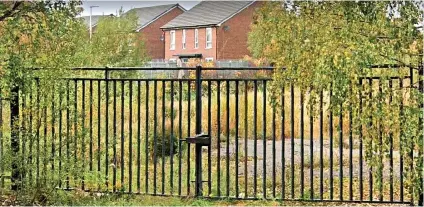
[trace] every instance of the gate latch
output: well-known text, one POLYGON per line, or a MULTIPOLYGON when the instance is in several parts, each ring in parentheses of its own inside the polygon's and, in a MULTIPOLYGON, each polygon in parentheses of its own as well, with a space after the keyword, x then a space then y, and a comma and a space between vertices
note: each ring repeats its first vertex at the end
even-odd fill
POLYGON ((196 144, 196 145, 205 146, 210 146, 211 142, 209 135, 205 134, 199 134, 192 137, 190 137, 186 138, 187 143, 196 144))

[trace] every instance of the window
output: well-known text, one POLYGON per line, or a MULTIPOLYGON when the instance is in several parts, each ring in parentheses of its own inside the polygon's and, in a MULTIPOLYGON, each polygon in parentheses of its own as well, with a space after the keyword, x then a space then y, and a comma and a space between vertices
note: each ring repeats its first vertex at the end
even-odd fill
POLYGON ((175 50, 175 32, 176 31, 172 30, 170 32, 170 50, 175 50))
POLYGON ((168 62, 171 63, 176 63, 177 62, 175 58, 171 58, 171 60, 170 58, 168 62))
POLYGON ((186 30, 184 30, 186 29, 182 30, 182 49, 185 49, 186 47, 186 30))
POLYGON ((198 47, 198 29, 195 29, 195 37, 194 48, 197 49, 198 47))
POLYGON ((206 28, 206 49, 212 48, 212 28, 206 28))
POLYGON ((213 62, 213 58, 205 58, 205 61, 208 62, 213 62))

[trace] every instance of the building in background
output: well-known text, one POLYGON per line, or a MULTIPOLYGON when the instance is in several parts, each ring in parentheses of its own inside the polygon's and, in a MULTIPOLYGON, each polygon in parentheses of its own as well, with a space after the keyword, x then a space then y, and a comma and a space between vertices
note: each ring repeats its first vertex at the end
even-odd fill
MULTIPOLYGON (((139 32, 143 35, 140 35, 142 41, 144 41, 147 52, 150 58, 154 60, 163 60, 165 57, 164 38, 165 40, 164 34, 160 27, 167 23, 179 15, 185 12, 186 10, 178 4, 166 4, 168 5, 163 5, 148 7, 134 8, 121 15, 124 15, 131 12, 135 12, 138 18, 138 26, 134 28, 135 32, 139 32)), ((92 15, 92 27, 94 31, 98 21, 105 15, 92 15)), ((81 18, 89 30, 89 16, 84 16, 79 18, 81 18)))
POLYGON ((264 2, 254 1, 203 1, 188 11, 178 16, 161 27, 165 34, 165 59, 172 61, 179 59, 184 62, 191 58, 199 58, 205 61, 230 60, 234 60, 241 59, 249 54, 247 42, 251 24, 253 20, 254 11, 264 2))
POLYGON ((178 4, 169 4, 167 5, 162 5, 149 7, 135 8, 128 11, 129 12, 135 12, 138 17, 138 26, 134 31, 142 33, 141 37, 145 44, 147 52, 151 59, 164 59, 165 57, 164 39, 165 39, 163 32, 160 27, 162 26, 186 11, 185 9, 178 4))

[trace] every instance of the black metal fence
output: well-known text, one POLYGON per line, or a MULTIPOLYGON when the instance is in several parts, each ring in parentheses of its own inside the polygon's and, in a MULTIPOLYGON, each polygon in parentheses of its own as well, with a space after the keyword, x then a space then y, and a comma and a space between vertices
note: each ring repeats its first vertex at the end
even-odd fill
MULTIPOLYGON (((69 78, 53 83, 37 79, 26 87, 26 92, 20 96, 17 104, 9 100, 2 100, 0 107, 0 161, 1 188, 11 184, 10 177, 15 182, 30 185, 41 185, 48 183, 63 189, 81 188, 88 191, 133 193, 157 195, 217 197, 221 198, 326 201, 406 203, 414 202, 410 190, 405 187, 403 157, 400 142, 402 132, 395 136, 390 144, 390 155, 384 164, 382 177, 375 178, 374 171, 365 160, 365 149, 361 137, 352 132, 353 121, 352 114, 336 116, 328 109, 333 91, 321 91, 317 104, 306 108, 309 94, 293 85, 279 89, 284 96, 274 98, 269 90, 272 68, 236 68, 257 72, 243 78, 206 78, 207 71, 222 70, 232 70, 232 68, 183 68, 192 71, 194 78, 177 79, 157 78, 152 79, 112 77, 111 73, 132 70, 154 70, 154 68, 78 68, 84 71, 99 71, 106 74, 104 78, 69 78), (319 112, 317 117, 311 113, 314 106, 319 112), (18 106, 18 113, 13 109, 12 105, 18 106), (12 117, 9 108, 15 113, 12 117), (22 129, 14 132, 13 128, 22 129)), ((410 90, 415 71, 407 69, 408 75, 401 77, 393 77, 385 83, 398 90, 410 90)), ((360 80, 360 84, 374 86, 383 84, 379 77, 367 77, 360 80)), ((398 112, 402 113, 402 105, 398 112)), ((376 95, 371 92, 368 96, 376 95)))

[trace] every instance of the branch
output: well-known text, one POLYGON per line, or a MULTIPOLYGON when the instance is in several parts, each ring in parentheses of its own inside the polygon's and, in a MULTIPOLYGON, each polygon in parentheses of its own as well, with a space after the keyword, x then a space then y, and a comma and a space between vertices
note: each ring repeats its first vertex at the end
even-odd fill
POLYGON ((8 10, 1 16, 0 17, 0 22, 5 20, 7 18, 13 16, 18 7, 24 2, 22 1, 17 1, 19 2, 15 2, 13 6, 10 10, 8 10))
POLYGON ((391 57, 388 56, 380 53, 379 55, 390 60, 392 60, 404 65, 409 65, 404 62, 395 58, 391 57))

